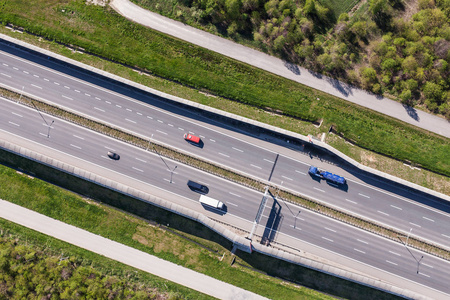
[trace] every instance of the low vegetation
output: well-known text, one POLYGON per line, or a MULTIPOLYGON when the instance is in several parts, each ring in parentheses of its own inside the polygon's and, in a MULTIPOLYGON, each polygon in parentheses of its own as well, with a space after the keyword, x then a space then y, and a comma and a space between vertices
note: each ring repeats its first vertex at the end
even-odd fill
POLYGON ((116 263, 113 265, 118 269, 110 270, 100 266, 106 259, 99 255, 91 254, 86 257, 80 257, 80 249, 73 251, 75 247, 44 236, 4 220, 0 220, 0 299, 156 299, 160 300, 167 299, 209 299, 209 297, 176 285, 160 279, 155 276, 149 280, 152 276, 140 274, 136 271, 116 263), (90 257, 95 258, 96 262, 90 261, 90 257), (59 254, 57 250, 62 250, 59 254))
POLYGON ((83 1, 47 1, 40 0, 32 7, 24 2, 2 2, 3 8, 0 12, 0 20, 4 23, 11 23, 24 28, 28 31, 58 42, 74 45, 92 53, 114 61, 119 62, 192 87, 255 107, 300 119, 314 122, 323 119, 321 131, 327 131, 332 124, 337 133, 359 146, 402 161, 408 160, 418 166, 448 176, 450 175, 449 139, 422 130, 359 107, 296 83, 245 65, 206 50, 160 34, 126 20, 107 7, 88 5, 83 1))
POLYGON ((374 93, 394 96, 404 104, 422 106, 435 113, 440 113, 450 120, 450 70, 449 66, 450 58, 450 3, 445 0, 371 0, 367 1, 351 0, 229 0, 225 1, 217 0, 206 1, 198 0, 185 1, 181 0, 132 0, 137 4, 167 16, 256 47, 282 57, 316 71, 340 78, 374 93))

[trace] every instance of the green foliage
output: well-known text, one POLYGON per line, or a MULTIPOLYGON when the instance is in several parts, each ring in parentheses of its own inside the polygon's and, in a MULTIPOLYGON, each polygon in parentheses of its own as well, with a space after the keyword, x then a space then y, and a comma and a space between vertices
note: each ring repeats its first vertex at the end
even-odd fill
POLYGON ((164 292, 155 294, 154 288, 130 282, 125 278, 121 278, 106 275, 91 267, 82 266, 82 260, 74 257, 58 257, 48 251, 43 251, 32 245, 25 246, 16 239, 11 237, 0 237, 0 266, 1 270, 0 299, 50 299, 80 299, 84 298, 91 299, 122 299, 126 296, 143 299, 155 299, 159 296, 164 297, 164 292))

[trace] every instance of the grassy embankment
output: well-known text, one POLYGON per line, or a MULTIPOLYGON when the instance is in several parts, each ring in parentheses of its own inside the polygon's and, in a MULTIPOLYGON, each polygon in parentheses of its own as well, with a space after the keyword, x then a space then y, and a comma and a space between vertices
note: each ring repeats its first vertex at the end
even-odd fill
MULTIPOLYGON (((197 223, 139 201, 89 183, 9 153, 2 151, 2 160, 28 170, 48 181, 63 184, 65 188, 74 189, 80 193, 135 214, 139 217, 111 208, 107 205, 87 199, 41 180, 16 172, 12 169, 0 165, 0 175, 4 184, 0 185, 0 198, 4 199, 81 228, 154 255, 273 299, 328 299, 329 297, 318 292, 283 281, 275 277, 283 278, 299 284, 341 297, 355 299, 365 294, 367 299, 391 299, 395 297, 370 288, 258 254, 249 255, 238 251, 233 265, 233 257, 230 252, 231 244, 213 232, 197 223)), ((5 221, 0 221, 0 226, 7 229, 28 241, 35 241, 41 245, 46 245, 56 252, 85 258, 88 263, 98 266, 106 272, 129 274, 131 269, 116 262, 101 258, 94 254, 5 221)), ((195 298, 195 293, 176 286, 173 291, 181 293, 185 296, 195 298)), ((135 277, 137 281, 146 276, 152 280, 152 276, 140 272, 135 277)))
MULTIPOLYGON (((414 164, 441 174, 450 175, 449 139, 430 133, 370 111, 350 104, 344 101, 296 83, 221 56, 214 53, 165 36, 128 21, 107 8, 84 4, 84 1, 47 1, 39 0, 31 7, 27 1, 3 2, 0 18, 3 22, 10 22, 34 33, 56 41, 79 46, 90 52, 112 60, 142 69, 161 77, 258 108, 275 111, 295 118, 289 120, 301 119, 313 122, 323 118, 324 122, 320 131, 327 131, 330 125, 334 125, 337 132, 361 147, 403 161, 409 161, 414 164)), ((205 97, 199 101, 209 105, 214 105, 215 99, 205 97)), ((299 132, 291 123, 289 129, 299 132)))

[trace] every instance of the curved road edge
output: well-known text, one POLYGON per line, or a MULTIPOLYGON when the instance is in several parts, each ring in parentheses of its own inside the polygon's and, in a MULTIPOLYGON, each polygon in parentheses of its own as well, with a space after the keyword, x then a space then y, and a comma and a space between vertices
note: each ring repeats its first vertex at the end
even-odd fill
MULTIPOLYGON (((12 143, 6 141, 2 138, 0 142, 0 148, 6 151, 14 153, 23 157, 102 186, 199 222, 232 242, 238 249, 248 252, 256 251, 288 262, 296 264, 334 276, 351 281, 406 298, 417 299, 429 299, 423 294, 436 293, 442 296, 439 292, 427 288, 414 291, 410 289, 411 283, 397 278, 396 286, 379 278, 386 278, 383 276, 369 277, 324 263, 287 252, 258 244, 252 245, 250 240, 236 234, 202 214, 170 202, 76 167, 12 143)), ((262 297, 199 273, 183 268, 179 272, 194 272, 193 276, 175 276, 176 272, 168 271, 154 267, 155 262, 162 260, 148 254, 53 219, 0 199, 0 217, 4 218, 54 237, 145 271, 189 287, 209 295, 223 299, 262 299, 262 297), (212 284, 198 284, 202 279, 213 280, 212 284), (56 222, 62 223, 59 225, 48 225, 56 222), (105 247, 105 243, 111 243, 110 247, 105 247), (221 288, 217 288, 218 283, 223 284, 221 288), (86 235, 86 238, 80 238, 80 235, 86 235), (14 209, 21 213, 13 213, 14 209), (136 251, 136 255, 129 255, 136 251), (59 231, 62 227, 67 229, 59 231), (117 252, 111 250, 118 248, 117 252), (244 293, 249 293, 245 298, 244 293)), ((181 267, 166 261, 168 268, 172 268, 171 264, 177 267, 181 267)))

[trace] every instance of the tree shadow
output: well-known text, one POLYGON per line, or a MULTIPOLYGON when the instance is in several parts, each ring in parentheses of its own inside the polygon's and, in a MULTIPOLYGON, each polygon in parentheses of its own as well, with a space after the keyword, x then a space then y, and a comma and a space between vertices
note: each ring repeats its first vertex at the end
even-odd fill
POLYGON ((300 68, 295 64, 285 61, 284 62, 284 66, 290 71, 296 75, 301 75, 300 68))
POLYGON ((402 104, 402 105, 406 111, 409 116, 416 121, 419 121, 420 119, 417 113, 417 110, 414 108, 408 105, 404 104, 402 104))
POLYGON ((346 97, 354 93, 352 91, 353 86, 349 84, 345 83, 333 78, 329 78, 329 76, 326 80, 339 92, 346 97))

